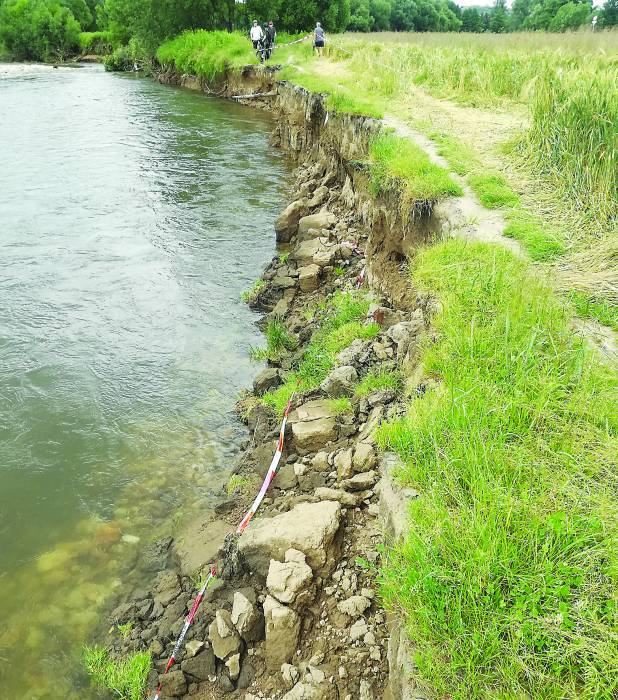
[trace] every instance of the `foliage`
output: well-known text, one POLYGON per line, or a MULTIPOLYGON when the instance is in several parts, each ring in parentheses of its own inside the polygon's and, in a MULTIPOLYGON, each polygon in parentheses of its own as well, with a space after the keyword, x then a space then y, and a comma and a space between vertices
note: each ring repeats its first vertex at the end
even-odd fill
POLYGON ((259 293, 266 285, 266 281, 260 278, 261 279, 256 280, 250 289, 245 291, 241 293, 241 300, 246 303, 250 303, 256 299, 259 293))
POLYGON ((606 0, 600 13, 599 20, 600 27, 605 28, 618 27, 618 0, 606 0))
POLYGON ((134 625, 133 621, 129 621, 123 624, 119 624, 116 626, 118 631, 123 639, 126 639, 130 634, 133 629, 134 625))
POLYGON ((328 407, 333 415, 338 415, 348 413, 352 411, 352 404, 350 399, 346 397, 341 397, 339 398, 328 399, 327 402, 328 407))
POLYGON ((6 0, 0 7, 0 40, 15 60, 62 60, 76 50, 79 38, 80 26, 70 10, 62 4, 53 0, 6 0))
POLYGON ((489 209, 514 206, 518 204, 519 200, 518 196, 501 176, 496 174, 473 174, 468 177, 469 183, 482 204, 489 209))
POLYGON ((569 298, 574 307, 575 311, 579 317, 593 319, 597 321, 602 325, 607 326, 618 332, 618 305, 610 303, 601 299, 597 299, 587 294, 580 291, 573 291, 569 293, 569 298))
POLYGON ((481 14, 477 8, 471 7, 473 8, 465 8, 462 13, 462 32, 473 32, 478 33, 483 31, 483 22, 481 14))
POLYGON ((566 248, 562 237, 558 232, 552 231, 536 217, 522 209, 516 208, 505 215, 507 225, 504 230, 504 235, 520 241, 533 260, 543 262, 548 261, 565 254, 566 248))
POLYGON ((80 32, 78 40, 81 53, 88 54, 105 55, 111 53, 112 50, 111 39, 107 31, 95 31, 93 32, 80 32))
POLYGON ((355 395, 360 398, 368 396, 373 392, 385 389, 392 389, 399 395, 403 390, 403 378, 400 372, 393 370, 378 369, 376 370, 370 370, 357 385, 355 388, 355 395))
POLYGON ((107 689, 113 692, 115 696, 123 700, 142 700, 146 686, 147 677, 151 667, 151 657, 150 652, 137 652, 123 659, 115 660, 111 657, 107 649, 97 646, 92 647, 84 646, 83 651, 83 660, 84 666, 92 681, 98 687, 107 689))
POLYGON ((370 170, 372 185, 376 194, 394 186, 399 188, 402 194, 402 214, 419 210, 449 195, 462 195, 462 188, 452 180, 445 169, 431 162, 426 153, 409 139, 399 137, 389 133, 385 133, 375 138, 370 147, 370 170))
POLYGON ((103 60, 104 67, 108 71, 116 71, 120 72, 124 71, 128 71, 132 69, 134 65, 134 56, 130 46, 120 46, 114 50, 111 54, 105 56, 103 60))
POLYGON ((423 349, 424 372, 438 379, 438 388, 412 400, 406 417, 394 420, 379 429, 379 443, 403 457, 400 479, 422 494, 410 506, 409 538, 388 556, 382 572, 383 592, 389 604, 405 612, 407 631, 416 644, 416 665, 436 696, 458 698, 614 698, 618 686, 615 675, 606 673, 618 663, 615 592, 617 573, 618 510, 614 495, 618 388, 615 375, 598 364, 572 332, 570 316, 526 262, 495 246, 453 239, 419 254, 413 275, 416 284, 438 294, 444 307, 435 320, 439 340, 423 349))
POLYGON ((294 350, 297 345, 296 339, 288 332, 282 320, 275 318, 269 320, 266 329, 267 348, 252 349, 251 358, 257 361, 268 360, 274 361, 279 359, 288 352, 294 350))
POLYGON ((226 486, 226 491, 229 497, 238 491, 243 493, 249 490, 251 484, 248 478, 244 476, 237 474, 232 474, 230 477, 226 486))
POLYGON ((369 298, 355 292, 338 292, 331 296, 322 312, 320 328, 315 332, 298 365, 288 376, 285 383, 277 389, 266 393, 263 398, 265 404, 272 407, 277 413, 282 412, 293 393, 297 391, 305 391, 315 388, 324 380, 331 369, 335 366, 337 354, 352 343, 356 339, 371 339, 379 333, 379 326, 374 323, 363 324, 370 304, 369 298))

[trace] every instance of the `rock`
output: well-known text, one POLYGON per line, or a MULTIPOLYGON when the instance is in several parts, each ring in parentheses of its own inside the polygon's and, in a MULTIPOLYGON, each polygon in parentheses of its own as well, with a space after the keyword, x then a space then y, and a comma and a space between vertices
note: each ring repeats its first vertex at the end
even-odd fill
POLYGON ((370 341, 364 341, 357 339, 339 353, 337 357, 337 361, 339 365, 346 365, 359 366, 369 357, 370 341))
POLYGON ((335 418, 323 418, 312 421, 296 423, 292 425, 292 431, 295 447, 303 454, 315 451, 326 444, 334 440, 337 436, 336 423, 335 418))
POLYGON ((296 261, 299 267, 313 263, 318 265, 319 267, 323 267, 333 261, 338 251, 338 246, 329 243, 328 238, 323 237, 302 241, 291 254, 291 258, 296 261))
POLYGON ((300 243, 306 240, 312 240, 327 235, 327 232, 319 229, 310 228, 297 236, 300 243))
POLYGON ((272 315, 277 317, 282 318, 286 316, 289 310, 290 302, 286 298, 281 298, 275 305, 272 311, 272 315))
POLYGON ((374 700, 375 697, 372 689, 370 684, 367 680, 363 679, 360 681, 359 694, 359 700, 374 700))
POLYGON ((293 610, 283 605, 269 595, 264 602, 264 611, 266 630, 266 653, 265 660, 267 665, 271 670, 280 668, 282 664, 290 661, 296 651, 300 629, 300 616, 293 610))
POLYGON ((294 464, 284 464, 278 471, 273 485, 277 488, 284 490, 290 489, 296 487, 298 483, 298 479, 294 469, 294 464))
POLYGON ((366 633, 368 632, 368 628, 365 620, 361 618, 354 623, 350 629, 349 636, 352 641, 363 638, 366 633))
POLYGON ((253 388, 255 393, 260 396, 268 391, 277 387, 282 383, 281 371, 274 368, 265 368, 256 376, 253 382, 253 388))
POLYGON ((281 667, 281 671, 283 682, 287 689, 291 688, 296 684, 300 677, 300 674, 297 668, 293 665, 287 663, 283 663, 281 667))
MULTIPOLYGON (((251 664, 246 658, 241 667, 237 682, 237 687, 240 689, 244 689, 250 686, 253 681, 255 677, 255 670, 252 664, 251 664)), ((249 697, 249 695, 245 695, 245 699, 249 697)))
POLYGON ((398 358, 402 358, 406 353, 415 337, 423 329, 423 325, 422 313, 418 313, 414 319, 410 321, 403 321, 396 324, 387 330, 387 336, 397 344, 397 352, 398 358))
POLYGON ((159 574, 157 578, 153 597, 156 605, 158 603, 165 607, 181 593, 181 589, 178 574, 172 571, 164 571, 159 574))
POLYGON ((181 667, 182 671, 196 679, 202 681, 206 680, 216 672, 215 665, 215 657, 212 649, 206 649, 195 656, 186 660, 181 663, 181 667))
POLYGON ((326 681, 317 685, 304 681, 297 684, 280 699, 283 700, 334 700, 338 697, 337 693, 336 686, 326 681))
POLYGON ((306 234, 309 229, 328 229, 335 225, 336 218, 333 214, 325 210, 313 214, 304 216, 298 221, 298 232, 299 238, 306 234))
POLYGON ((377 464, 377 456, 374 447, 368 443, 358 443, 354 449, 353 462, 353 470, 356 472, 366 472, 374 469, 377 464))
POLYGON ((296 549, 304 553, 308 564, 316 575, 327 575, 334 566, 339 546, 336 536, 339 530, 341 519, 341 504, 331 501, 325 501, 320 503, 300 503, 288 512, 269 518, 255 520, 238 541, 238 548, 250 567, 264 577, 267 575, 271 559, 281 560, 288 549, 296 549))
POLYGON ((171 671, 164 675, 160 676, 161 692, 161 696, 180 697, 186 694, 187 690, 187 683, 183 673, 180 669, 175 671, 171 671))
POLYGON ((393 309, 375 304, 370 306, 367 314, 369 318, 377 323, 384 329, 388 329, 394 325, 402 321, 403 315, 401 311, 397 311, 393 309))
POLYGON ((316 290, 319 285, 320 268, 314 263, 298 268, 299 276, 299 285, 301 290, 305 292, 310 292, 316 290))
POLYGON ((290 549, 285 552, 285 562, 280 562, 273 559, 270 563, 266 584, 270 594, 281 603, 288 604, 301 604, 309 599, 309 592, 313 578, 313 573, 311 569, 305 562, 305 556, 301 551, 290 549))
POLYGON ((240 672, 240 654, 236 653, 231 656, 225 663, 227 667, 232 681, 236 681, 239 676, 240 672))
POLYGON ((218 658, 223 660, 240 649, 241 639, 232 622, 231 617, 229 612, 225 610, 217 610, 215 618, 209 627, 209 637, 214 654, 218 658))
POLYGON ((294 201, 290 204, 286 208, 276 220, 274 225, 275 229, 277 242, 289 242, 292 236, 296 233, 300 219, 308 214, 308 208, 306 199, 302 199, 294 201))
POLYGON ((361 595, 356 595, 337 603, 337 609, 342 613, 352 617, 357 617, 363 614, 367 608, 371 606, 371 601, 361 595))
POLYGON ((296 280, 290 276, 286 276, 276 275, 272 281, 272 286, 276 289, 290 289, 296 286, 296 280))
POLYGON ((315 491, 315 495, 318 500, 327 500, 336 501, 347 507, 357 507, 362 501, 362 493, 360 499, 357 494, 352 494, 340 489, 325 487, 318 487, 315 491))
POLYGON ((351 366, 340 366, 331 371, 321 384, 321 388, 329 397, 338 397, 351 394, 353 390, 354 386, 358 379, 358 374, 355 368, 351 366))
POLYGON ((185 652, 186 656, 190 658, 196 656, 204 647, 204 642, 200 640, 192 640, 187 642, 185 646, 185 652))
POLYGON ((313 470, 320 472, 330 471, 330 465, 328 461, 328 452, 322 451, 316 454, 313 458, 311 462, 311 466, 313 470))
POLYGON ((343 482, 343 486, 346 490, 353 491, 358 491, 370 489, 374 486, 377 480, 377 473, 373 470, 356 474, 352 477, 347 479, 343 482))
POLYGON ((337 470, 339 480, 350 478, 353 474, 352 465, 352 449, 346 449, 338 452, 334 459, 334 464, 337 470))
POLYGON ((241 592, 238 591, 234 593, 233 604, 231 615, 231 621, 243 639, 248 642, 262 640, 264 626, 263 617, 255 605, 241 592))
POLYGON ((321 205, 328 199, 329 188, 325 186, 319 186, 314 192, 311 198, 308 203, 309 210, 321 205))

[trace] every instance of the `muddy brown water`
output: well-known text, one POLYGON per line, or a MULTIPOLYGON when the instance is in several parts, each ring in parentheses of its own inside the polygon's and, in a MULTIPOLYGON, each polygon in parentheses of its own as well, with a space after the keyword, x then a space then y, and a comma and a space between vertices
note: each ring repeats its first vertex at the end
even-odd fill
POLYGON ((247 108, 127 75, 106 74, 99 66, 52 69, 39 66, 0 66, 0 464, 0 688, 9 700, 87 699, 95 696, 80 668, 80 647, 90 637, 109 598, 131 582, 143 580, 142 553, 153 539, 209 506, 225 481, 243 431, 231 411, 239 390, 249 385, 257 367, 250 363, 248 349, 263 342, 253 315, 239 300, 274 252, 273 219, 284 204, 289 171, 281 155, 267 144, 271 122, 247 108))

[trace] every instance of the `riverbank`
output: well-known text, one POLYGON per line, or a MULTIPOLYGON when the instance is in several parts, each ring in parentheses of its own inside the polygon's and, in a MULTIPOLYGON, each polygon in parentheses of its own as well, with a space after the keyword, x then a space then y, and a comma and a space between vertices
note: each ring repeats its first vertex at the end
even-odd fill
MULTIPOLYGON (((272 110, 277 119, 274 141, 301 161, 293 200, 276 223, 278 241, 285 246, 248 298, 266 314, 268 368, 257 378, 254 393, 240 404, 251 431, 251 442, 238 467, 238 497, 220 506, 220 519, 234 528, 248 505, 275 447, 280 410, 296 389, 282 467, 263 510, 233 548, 235 573, 207 595, 205 614, 192 630, 179 670, 163 679, 166 695, 217 698, 225 691, 240 697, 379 697, 387 683, 392 697, 487 695, 488 688, 544 696, 612 692, 594 670, 613 662, 605 641, 615 634, 604 607, 611 598, 610 533, 611 450, 616 437, 610 397, 614 379, 571 333, 569 311, 533 275, 520 247, 502 235, 501 222, 409 134, 384 134, 374 118, 330 111, 328 100, 289 83, 276 84, 272 70, 250 67, 226 75, 216 92, 229 96, 266 94, 249 102, 272 110), (384 597, 414 632, 415 650, 408 646, 399 619, 389 627, 375 593, 377 572, 384 597), (585 438, 577 444, 564 441, 566 424, 585 438), (585 640, 589 655, 575 658, 577 645, 585 640), (389 549, 378 546, 385 528, 391 536, 389 549), (559 670, 550 659, 569 659, 559 670)), ((157 588, 116 619, 125 625, 138 608, 147 611, 121 649, 150 646, 161 672, 177 635, 194 583, 163 574, 157 588)), ((160 79, 203 90, 213 82, 167 68, 160 79)), ((220 553, 229 562, 230 546, 220 553)))

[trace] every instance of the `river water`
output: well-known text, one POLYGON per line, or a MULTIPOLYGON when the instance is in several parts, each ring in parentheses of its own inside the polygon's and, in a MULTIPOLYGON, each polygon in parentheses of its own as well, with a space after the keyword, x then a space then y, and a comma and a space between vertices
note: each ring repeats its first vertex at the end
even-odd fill
POLYGON ((253 315, 239 299, 274 252, 273 220, 283 204, 287 173, 282 157, 267 144, 269 121, 249 109, 127 75, 106 74, 100 67, 60 68, 0 65, 0 689, 7 700, 80 699, 95 697, 80 669, 80 645, 89 638, 111 593, 140 571, 140 554, 150 541, 193 509, 204 507, 223 484, 242 431, 231 412, 239 390, 249 385, 254 372, 247 351, 262 341, 253 315))

